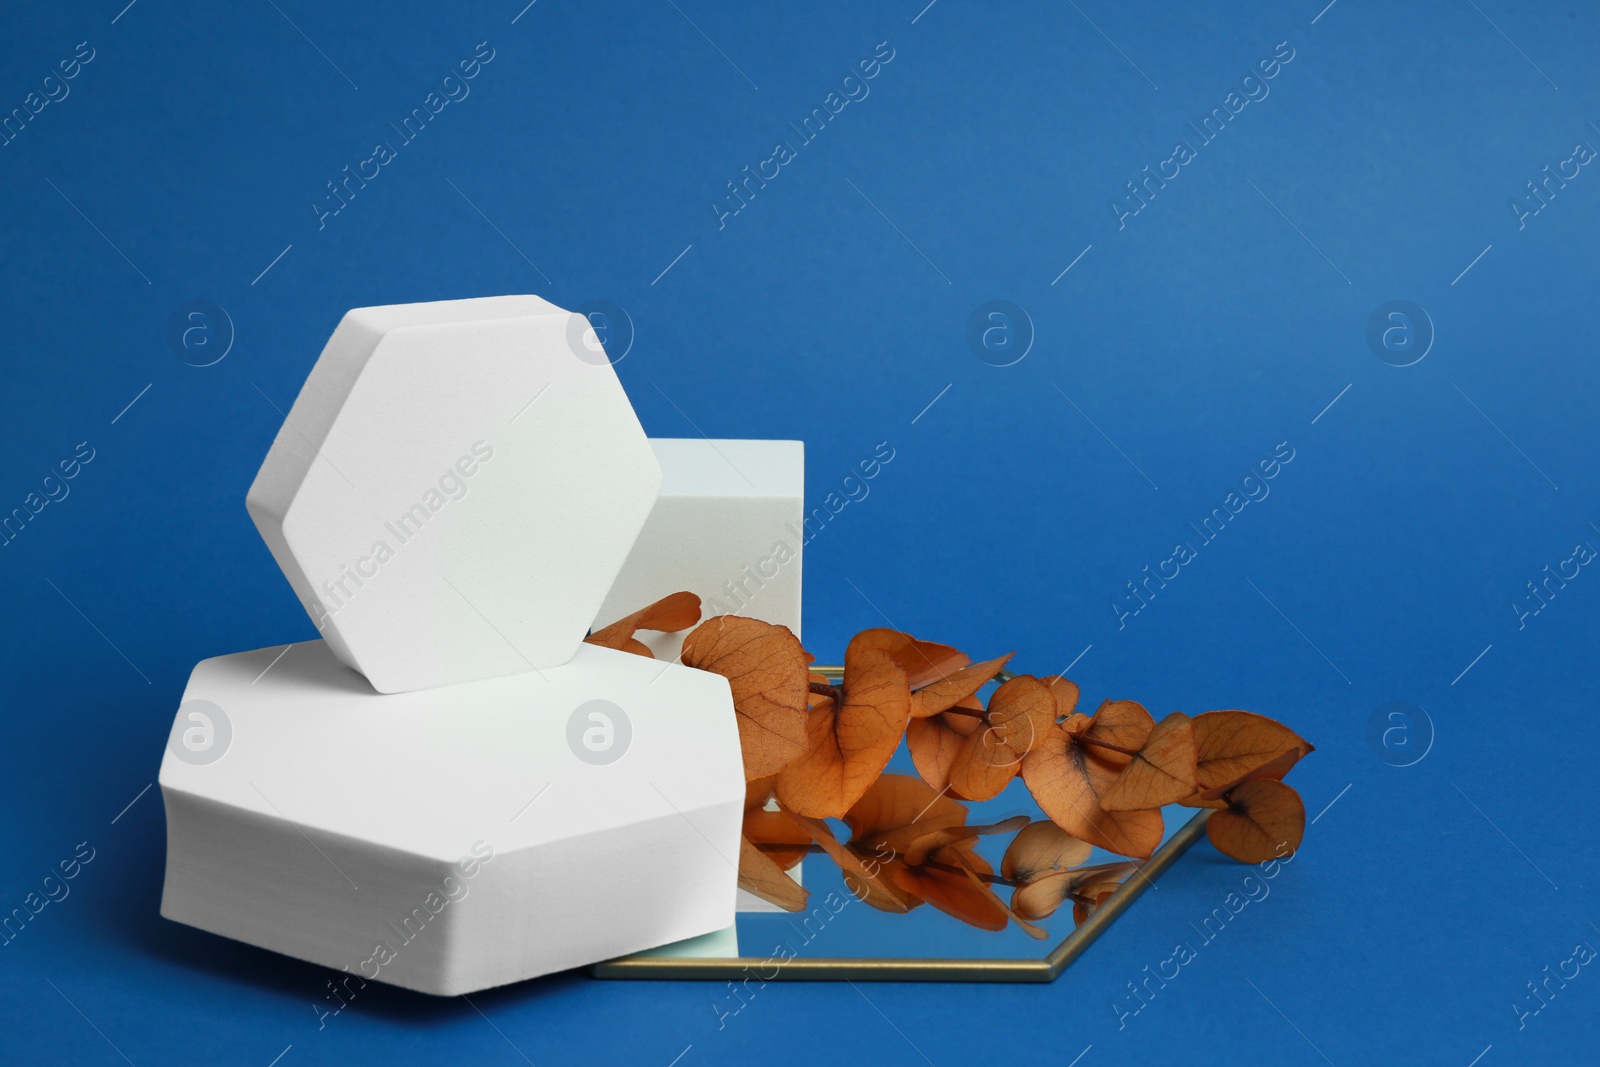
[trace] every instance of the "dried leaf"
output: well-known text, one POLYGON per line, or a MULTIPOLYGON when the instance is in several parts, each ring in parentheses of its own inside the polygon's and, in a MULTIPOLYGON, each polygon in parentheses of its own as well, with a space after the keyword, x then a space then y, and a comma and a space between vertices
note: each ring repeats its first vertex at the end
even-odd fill
POLYGON ((776 773, 806 750, 808 656, 789 629, 742 616, 715 616, 696 628, 683 643, 682 661, 685 665, 721 674, 730 681, 747 781, 776 773))
MULTIPOLYGON (((951 847, 963 850, 971 850, 981 837, 1015 832, 1028 824, 1028 816, 1018 815, 994 824, 956 826, 913 834, 900 844, 901 854, 910 865, 922 864, 932 854, 951 847)), ((892 847, 893 841, 885 841, 892 847)))
POLYGON ((701 615, 701 600, 695 593, 685 591, 672 594, 595 632, 584 640, 589 643, 654 658, 649 648, 633 636, 640 629, 664 632, 675 632, 687 629, 699 622, 701 615))
POLYGON ((1012 896, 1011 909, 1022 917, 1033 920, 1045 919, 1052 915, 1069 899, 1076 897, 1092 899, 1096 896, 1107 896, 1137 868, 1137 864, 1121 862, 1047 873, 1016 889, 1012 896))
POLYGON ((1128 700, 1112 701, 1107 700, 1097 710, 1083 736, 1090 742, 1100 742, 1094 750, 1103 760, 1123 767, 1147 741, 1155 726, 1155 721, 1145 708, 1137 702, 1128 700))
POLYGON ((1161 721, 1151 732, 1144 745, 1130 761, 1109 789, 1100 798, 1101 806, 1109 811, 1157 808, 1180 801, 1194 794, 1197 786, 1196 749, 1193 721, 1182 713, 1173 713, 1161 721))
POLYGON ((808 831, 814 840, 841 869, 846 887, 859 899, 878 910, 901 913, 909 911, 923 903, 921 897, 896 885, 893 879, 894 872, 905 862, 888 851, 880 855, 871 850, 863 850, 864 855, 839 842, 825 823, 820 820, 801 816, 794 820, 808 831))
POLYGON ((1274 779, 1259 778, 1246 781, 1229 794, 1227 807, 1212 814, 1207 822, 1208 837, 1219 851, 1242 862, 1258 863, 1283 858, 1285 846, 1291 851, 1298 849, 1304 834, 1305 812, 1302 800, 1292 787, 1274 779))
POLYGON ((910 713, 910 694, 905 672, 889 654, 876 647, 859 647, 854 640, 847 651, 841 697, 820 702, 806 713, 804 746, 800 755, 781 770, 776 787, 781 804, 790 812, 817 818, 841 817, 863 796, 889 761, 904 734, 910 713))
POLYGON ((1108 896, 1118 888, 1141 868, 1141 864, 1135 861, 1127 861, 1099 865, 1082 869, 1083 871, 1094 872, 1092 877, 1086 878, 1079 887, 1079 894, 1087 896, 1101 895, 1108 896))
POLYGON ((784 868, 746 837, 741 839, 738 875, 738 886, 787 911, 796 912, 804 910, 809 896, 808 892, 791 878, 784 868))
POLYGON ((747 787, 742 833, 767 856, 783 869, 788 870, 797 864, 808 852, 811 841, 809 833, 797 824, 791 816, 771 803, 776 775, 748 782, 747 787))
POLYGON ((1010 910, 981 876, 993 873, 981 857, 947 847, 934 854, 930 859, 940 867, 902 865, 892 875, 899 888, 918 896, 941 911, 978 928, 993 931, 1003 930, 1013 918, 1010 910))
POLYGON ((1092 846, 1070 835, 1049 820, 1032 821, 1018 833, 1009 846, 1002 860, 1001 875, 1007 879, 1019 882, 1028 882, 1051 870, 1073 867, 1086 861, 1092 852, 1092 846))
MULTIPOLYGON (((915 766, 922 779, 937 792, 948 791, 950 770, 961 750, 966 738, 984 727, 980 717, 946 713, 923 719, 912 718, 907 729, 907 743, 915 766)), ((954 706, 983 714, 983 704, 974 697, 969 697, 954 706)))
POLYGON ((802 910, 809 896, 786 872, 792 868, 809 852, 811 841, 809 833, 782 810, 768 810, 775 778, 770 776, 747 783, 738 882, 740 887, 787 911, 802 910))
POLYGON ((1302 753, 1299 749, 1291 749, 1231 781, 1196 793, 1179 802, 1191 807, 1221 808, 1226 806, 1225 796, 1244 781, 1256 778, 1282 779, 1301 757, 1302 753))
POLYGON ((980 875, 992 876, 990 869, 969 850, 982 835, 1014 831, 1027 820, 1022 816, 991 825, 968 826, 966 806, 933 790, 913 776, 882 775, 843 818, 852 831, 849 840, 841 845, 821 820, 803 817, 796 819, 843 869, 847 886, 863 901, 883 911, 907 911, 927 901, 959 918, 988 929, 999 929, 1011 915, 980 875))
POLYGON ((1009 653, 1002 657, 968 665, 943 678, 913 692, 912 717, 926 718, 944 711, 972 696, 997 675, 1014 653, 1009 653))
POLYGON ((1255 771, 1286 752, 1297 752, 1296 760, 1312 751, 1312 746, 1292 730, 1265 716, 1238 710, 1206 712, 1194 718, 1199 790, 1203 791, 1245 780, 1255 771))
POLYGON ((1132 757, 1084 743, 1083 738, 1137 740, 1134 749, 1141 747, 1149 731, 1139 735, 1139 715, 1148 723, 1148 713, 1132 702, 1106 702, 1092 719, 1075 715, 1046 733, 1023 760, 1022 773, 1027 787, 1045 814, 1070 835, 1123 855, 1148 859, 1164 835, 1164 822, 1159 810, 1107 812, 1098 801, 1132 757))
POLYGON ((1075 924, 1080 925, 1120 888, 1124 881, 1134 872, 1128 871, 1115 876, 1110 876, 1083 884, 1078 890, 1078 895, 1085 899, 1074 901, 1073 912, 1075 924))
POLYGON ((1074 714, 1080 693, 1078 685, 1061 675, 1043 677, 1043 682, 1050 690, 1055 701, 1057 710, 1057 718, 1062 719, 1074 714))
POLYGON ((850 844, 868 848, 876 855, 904 858, 916 848, 919 840, 948 831, 958 831, 941 839, 940 845, 965 837, 974 837, 986 828, 966 826, 967 808, 960 802, 933 790, 915 777, 887 773, 879 777, 842 818, 851 831, 850 844))
POLYGON ((991 697, 983 728, 968 736, 949 771, 949 784, 956 793, 971 800, 986 800, 998 795, 1018 773, 1024 758, 1037 742, 1054 728, 1056 705, 1050 689, 1033 676, 1022 675, 1008 680, 991 697))
MULTIPOLYGON (((884 774, 844 817, 852 833, 846 848, 855 863, 871 868, 870 860, 877 860, 875 896, 881 899, 892 886, 901 901, 927 902, 961 920, 985 929, 1000 930, 1013 916, 986 881, 993 870, 970 850, 981 836, 1016 831, 1028 821, 1021 816, 990 825, 966 825, 966 806, 932 789, 915 777, 884 774)), ((1036 937, 1045 933, 1023 924, 1036 937)))
POLYGON ((954 673, 970 663, 969 657, 950 646, 921 640, 899 631, 885 628, 873 628, 858 633, 847 646, 846 657, 847 665, 852 651, 859 652, 873 647, 889 654, 906 673, 908 686, 912 689, 919 689, 954 673))
POLYGON ((811 839, 808 833, 795 822, 792 816, 780 810, 757 810, 746 813, 743 823, 743 835, 782 869, 789 870, 799 863, 809 851, 811 839))
POLYGON ((774 798, 776 774, 760 778, 747 780, 744 809, 747 814, 751 811, 765 809, 774 798))

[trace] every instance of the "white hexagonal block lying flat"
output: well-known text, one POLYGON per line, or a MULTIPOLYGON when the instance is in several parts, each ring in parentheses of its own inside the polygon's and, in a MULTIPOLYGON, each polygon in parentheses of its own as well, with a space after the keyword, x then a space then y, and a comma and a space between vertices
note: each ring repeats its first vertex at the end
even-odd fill
POLYGON ((377 695, 318 641, 293 645, 269 671, 276 648, 200 662, 190 678, 159 777, 167 812, 168 850, 162 913, 167 918, 316 963, 420 991, 454 996, 725 929, 733 922, 744 785, 737 729, 727 682, 719 676, 587 645, 563 667, 416 693, 377 695), (604 720, 590 718, 594 700, 616 705, 604 720))
POLYGON ((588 322, 533 295, 359 308, 345 315, 308 377, 248 494, 247 508, 276 560, 333 652, 386 694, 555 667, 574 655, 656 499, 661 472, 613 368, 584 345, 588 322))

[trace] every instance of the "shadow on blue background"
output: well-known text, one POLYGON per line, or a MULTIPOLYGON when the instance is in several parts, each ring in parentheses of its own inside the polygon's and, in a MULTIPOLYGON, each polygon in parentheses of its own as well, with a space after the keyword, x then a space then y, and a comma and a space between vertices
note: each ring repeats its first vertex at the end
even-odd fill
POLYGON ((781 8, 694 2, 333 5, 114 0, 8 11, 0 65, 0 114, 16 114, 0 148, 5 365, 0 513, 21 505, 83 442, 94 458, 0 550, 6 760, 2 908, 16 907, 81 840, 97 852, 71 887, 1 950, 7 1062, 540 1062, 814 1062, 841 1042, 881 1063, 956 1063, 1035 1053, 1086 1066, 1204 1049, 1197 1062, 1571 1063, 1595 1040, 1600 978, 1547 979, 1582 941, 1597 946, 1592 820, 1598 579, 1568 560, 1598 545, 1594 267, 1600 176, 1574 147, 1600 148, 1596 12, 1576 5, 1491 2, 1192 5, 902 3, 781 8), (448 1003, 374 986, 318 1029, 327 972, 200 934, 157 917, 164 828, 153 778, 183 680, 198 658, 312 637, 311 627, 245 516, 243 493, 321 345, 348 307, 510 292, 621 305, 637 335, 619 371, 650 434, 804 438, 812 504, 884 441, 896 457, 807 547, 807 646, 827 660, 857 628, 890 623, 1043 674, 1072 662, 1087 701, 1134 696, 1159 713, 1243 706, 1285 719, 1319 746, 1294 777, 1317 821, 1271 894, 1130 1018, 1116 1005, 1244 875, 1202 844, 1052 987, 773 985, 719 1030, 710 986, 550 979, 448 1003), (364 162, 482 41, 493 59, 332 214, 328 185, 364 162), (968 346, 970 316, 991 300, 1011 301, 1031 346, 1019 363, 968 346), (1294 456, 1209 542, 1194 530, 1282 446, 1294 456), (191 348, 168 343, 172 317, 198 299, 218 305, 191 348), (1416 305, 1395 335, 1369 345, 1372 314, 1400 299, 1416 305), (734 204, 723 197, 790 139, 793 157, 734 204), (855 96, 807 142, 791 129, 836 91, 855 96), (1186 541, 1194 558, 1127 598, 1186 541), (891 57, 852 92, 843 79, 879 53, 891 57))

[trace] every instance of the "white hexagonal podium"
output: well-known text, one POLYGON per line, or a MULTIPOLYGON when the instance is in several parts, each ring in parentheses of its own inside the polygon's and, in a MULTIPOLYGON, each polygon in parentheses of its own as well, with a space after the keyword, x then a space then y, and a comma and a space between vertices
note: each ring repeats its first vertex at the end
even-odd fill
POLYGON ((568 660, 584 637, 657 498, 661 471, 612 367, 585 345, 588 321, 532 295, 359 308, 346 314, 319 357, 249 491, 246 506, 272 553, 332 651, 384 693, 401 692, 552 667, 568 660))
POLYGON ((288 647, 201 661, 190 678, 159 778, 167 813, 168 849, 163 916, 308 961, 432 994, 455 996, 724 929, 732 923, 745 783, 728 683, 720 676, 584 644, 565 666, 419 692, 381 696, 318 641, 288 647), (575 712, 595 701, 610 701, 609 733, 588 734, 600 721, 575 712))

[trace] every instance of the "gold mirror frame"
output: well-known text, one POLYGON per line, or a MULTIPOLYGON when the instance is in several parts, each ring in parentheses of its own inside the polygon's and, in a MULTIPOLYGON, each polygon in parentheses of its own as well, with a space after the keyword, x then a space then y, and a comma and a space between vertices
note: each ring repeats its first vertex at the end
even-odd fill
POLYGON ((881 958, 792 958, 782 961, 753 957, 699 958, 634 955, 595 965, 590 973, 600 979, 686 980, 741 980, 757 974, 761 981, 789 980, 834 981, 1052 982, 1166 870, 1203 835, 1211 810, 1203 809, 1173 834, 1153 855, 1149 861, 1084 922, 1041 959, 881 958), (769 976, 765 971, 775 968, 777 973, 769 976))
MULTIPOLYGON (((599 979, 667 980, 741 980, 757 975, 762 982, 781 980, 801 981, 1052 982, 1078 958, 1143 892, 1203 835, 1212 810, 1201 809, 1158 848, 1151 858, 1108 899, 1043 958, 996 959, 992 958, 789 958, 782 961, 757 957, 684 957, 637 954, 594 965, 590 974, 599 979), (769 977, 765 971, 775 968, 777 972, 769 977)), ((842 666, 824 666, 811 669, 835 679, 842 674, 842 666)), ((1012 675, 1002 671, 997 680, 1004 681, 1012 675)))

